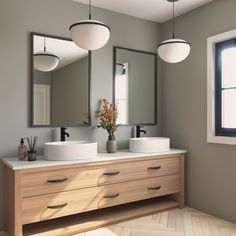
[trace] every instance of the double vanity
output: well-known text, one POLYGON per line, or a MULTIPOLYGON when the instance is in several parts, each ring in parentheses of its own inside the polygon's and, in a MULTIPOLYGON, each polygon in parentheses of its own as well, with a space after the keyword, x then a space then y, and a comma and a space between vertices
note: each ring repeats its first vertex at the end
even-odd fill
MULTIPOLYGON (((4 228, 11 236, 32 235, 70 235, 146 215, 167 209, 184 206, 184 150, 171 149, 166 151, 156 152, 142 152, 142 143, 137 145, 140 140, 130 139, 133 144, 129 146, 138 152, 120 151, 114 154, 98 153, 94 158, 91 153, 93 149, 84 146, 94 146, 94 143, 69 142, 61 143, 50 143, 45 145, 45 157, 51 161, 40 158, 35 162, 19 161, 15 158, 3 158, 4 168, 4 228), (77 145, 81 146, 78 150, 83 151, 76 161, 69 145, 77 145), (69 161, 63 153, 67 149, 69 161), (89 155, 89 149, 91 155, 84 159, 83 156, 89 155), (58 149, 58 145, 61 151, 57 153, 58 149), (139 151, 134 148, 139 148, 139 151)), ((147 142, 148 138, 142 140, 147 142)), ((160 147, 164 148, 160 143, 160 147)))
MULTIPOLYGON (((146 133, 139 125, 157 125, 157 52, 149 52, 136 49, 113 46, 113 79, 112 98, 113 104, 117 104, 118 114, 116 121, 116 125, 136 126, 136 137, 129 140, 130 150, 113 153, 97 153, 97 143, 84 141, 45 143, 44 156, 37 157, 37 161, 20 161, 16 158, 3 158, 4 199, 3 228, 11 236, 33 235, 42 236, 67 236, 142 216, 177 207, 182 208, 184 204, 184 159, 186 151, 174 149, 170 149, 170 140, 166 138, 140 138, 140 132, 146 133)), ((91 108, 90 100, 91 87, 91 52, 76 47, 71 39, 38 33, 31 33, 31 66, 30 127, 61 127, 61 141, 65 141, 65 136, 69 136, 64 127, 91 127, 91 108), (54 52, 60 59, 59 63, 55 69, 47 71, 40 69, 35 56, 47 47, 48 52, 54 52), (69 52, 65 54, 61 52, 69 52)))

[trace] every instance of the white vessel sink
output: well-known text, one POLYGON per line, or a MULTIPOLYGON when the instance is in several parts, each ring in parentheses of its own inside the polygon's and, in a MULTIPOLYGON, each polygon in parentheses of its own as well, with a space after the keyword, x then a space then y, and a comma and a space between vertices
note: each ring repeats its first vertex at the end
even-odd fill
POLYGON ((45 143, 44 146, 44 159, 54 161, 62 161, 75 160, 93 158, 97 156, 97 142, 87 141, 69 141, 65 142, 55 142, 45 143))
POLYGON ((141 138, 130 138, 129 141, 129 148, 130 152, 142 153, 159 152, 164 152, 169 151, 170 147, 170 139, 165 137, 145 137, 141 138))

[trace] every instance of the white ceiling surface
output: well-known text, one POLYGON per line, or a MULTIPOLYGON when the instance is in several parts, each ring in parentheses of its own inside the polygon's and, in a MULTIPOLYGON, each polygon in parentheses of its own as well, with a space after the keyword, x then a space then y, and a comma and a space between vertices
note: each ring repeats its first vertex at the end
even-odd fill
MULTIPOLYGON (((170 20, 172 17, 172 4, 166 0, 92 0, 92 5, 101 8, 121 13, 148 20, 160 23, 170 20)), ((180 0, 175 3, 175 15, 178 16, 190 11, 214 0, 180 0)), ((74 1, 86 4, 88 4, 88 0, 72 0, 74 1)))
MULTIPOLYGON (((80 48, 77 46, 71 41, 64 40, 46 37, 46 51, 54 54, 55 55, 59 57, 59 64, 57 68, 56 69, 62 68, 63 67, 87 56, 88 55, 88 51, 80 48)), ((34 36, 34 53, 36 53, 43 52, 44 46, 44 37, 40 36, 34 36)))

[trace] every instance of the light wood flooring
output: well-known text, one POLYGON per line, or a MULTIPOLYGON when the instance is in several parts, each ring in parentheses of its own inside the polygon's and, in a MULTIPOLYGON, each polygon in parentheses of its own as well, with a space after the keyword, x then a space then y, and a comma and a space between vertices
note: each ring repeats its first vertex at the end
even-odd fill
MULTIPOLYGON (((236 236, 236 224, 231 223, 212 216, 190 208, 181 209, 175 209, 144 217, 103 228, 75 235, 73 236, 236 236)), ((6 234, 0 232, 0 236, 6 236, 6 234)))
POLYGON ((153 215, 128 221, 104 228, 99 229, 84 233, 78 234, 75 236, 236 236, 236 224, 231 223, 209 215, 193 209, 189 208, 181 209, 175 209, 166 211, 153 215))

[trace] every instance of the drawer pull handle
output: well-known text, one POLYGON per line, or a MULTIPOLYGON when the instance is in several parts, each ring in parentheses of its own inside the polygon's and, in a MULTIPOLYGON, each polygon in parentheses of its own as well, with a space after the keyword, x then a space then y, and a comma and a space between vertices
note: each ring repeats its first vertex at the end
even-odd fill
POLYGON ((151 187, 147 189, 149 190, 160 190, 161 188, 161 186, 156 186, 158 187, 151 187))
POLYGON ((113 171, 115 172, 109 172, 103 173, 103 175, 108 176, 114 176, 119 174, 121 172, 117 171, 113 171))
POLYGON ((48 183, 60 183, 64 182, 68 180, 68 178, 64 178, 62 179, 57 179, 51 180, 47 180, 48 183))
POLYGON ((51 206, 47 206, 48 209, 59 209, 63 208, 69 204, 67 203, 64 204, 51 206))
POLYGON ((149 167, 146 169, 151 170, 157 170, 161 169, 161 166, 156 166, 154 167, 149 167))
POLYGON ((117 194, 111 195, 107 195, 102 198, 111 199, 117 198, 120 194, 118 192, 117 194))

